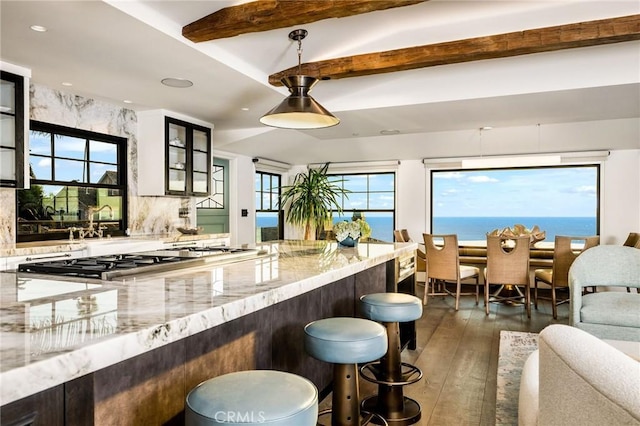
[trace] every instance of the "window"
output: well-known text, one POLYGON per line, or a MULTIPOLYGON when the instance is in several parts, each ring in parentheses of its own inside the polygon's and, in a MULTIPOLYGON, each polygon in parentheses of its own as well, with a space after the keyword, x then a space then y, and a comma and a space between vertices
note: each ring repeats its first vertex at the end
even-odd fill
POLYGON ((89 231, 102 231, 103 235, 123 235, 126 227, 127 198, 126 167, 126 139, 122 138, 32 121, 30 128, 30 163, 31 189, 19 190, 17 196, 18 228, 18 241, 27 241, 51 239, 64 239, 69 237, 71 228, 82 228, 87 236, 96 235, 89 231))
POLYGON ((256 225, 256 242, 277 240, 283 238, 283 214, 279 207, 280 197, 281 177, 280 175, 256 171, 255 176, 256 225))
POLYGON ((372 230, 371 238, 389 242, 393 241, 393 232, 395 221, 395 173, 351 174, 331 175, 343 181, 338 183, 351 192, 340 200, 343 211, 342 217, 334 214, 334 223, 340 220, 350 220, 355 213, 361 213, 369 224, 372 230))
POLYGON ((583 236, 599 234, 599 165, 581 165, 526 168, 461 170, 435 170, 431 172, 431 229, 434 234, 458 234, 459 240, 485 240, 487 232, 520 224, 528 228, 538 225, 540 229, 546 232, 546 241, 554 242, 555 235, 583 236))

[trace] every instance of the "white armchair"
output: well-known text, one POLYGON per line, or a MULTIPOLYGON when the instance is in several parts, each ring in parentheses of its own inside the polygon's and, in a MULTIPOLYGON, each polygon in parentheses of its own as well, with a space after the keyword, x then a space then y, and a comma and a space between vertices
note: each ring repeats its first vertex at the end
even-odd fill
POLYGON ((602 339, 640 341, 640 294, 635 292, 627 293, 625 288, 630 287, 640 288, 640 250, 631 247, 608 245, 602 245, 588 249, 576 258, 569 271, 570 300, 570 313, 569 324, 586 331, 602 339), (597 286, 599 291, 583 295, 583 288, 597 286), (602 287, 613 287, 612 291, 607 291, 602 287))
POLYGON ((579 425, 583 426, 620 425, 640 425, 640 343, 623 341, 603 341, 579 329, 565 325, 555 324, 545 328, 539 335, 539 349, 528 358, 523 369, 520 385, 518 420, 519 426, 547 425, 579 425))

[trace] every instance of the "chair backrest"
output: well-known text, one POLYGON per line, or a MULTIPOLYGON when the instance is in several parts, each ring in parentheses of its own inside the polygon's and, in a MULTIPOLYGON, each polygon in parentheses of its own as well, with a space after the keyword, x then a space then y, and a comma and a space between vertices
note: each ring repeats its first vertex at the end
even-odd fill
POLYGON ((508 237, 487 235, 487 281, 492 284, 510 284, 525 285, 529 283, 530 242, 531 240, 528 235, 515 237, 508 237))
POLYGON ((413 241, 409 235, 407 229, 401 229, 400 231, 402 236, 404 240, 404 242, 411 242, 413 241))
POLYGON ((430 278, 446 280, 457 280, 459 275, 459 261, 458 240, 456 234, 438 235, 428 234, 424 233, 423 237, 425 245, 426 257, 426 271, 427 279, 430 278))
POLYGON ((623 244, 623 246, 626 246, 640 248, 640 233, 630 232, 627 238, 623 244))
POLYGON ((640 251, 632 247, 612 245, 599 245, 584 252, 574 261, 569 271, 569 281, 572 288, 572 299, 574 293, 581 290, 572 287, 609 286, 632 287, 640 287, 640 251))
POLYGON ((406 241, 405 241, 403 236, 400 230, 396 229, 395 231, 394 229, 394 238, 395 242, 408 242, 406 241))
POLYGON ((553 260, 553 272, 552 276, 555 287, 568 287, 568 272, 575 259, 584 251, 599 244, 600 240, 599 236, 576 237, 572 236, 555 236, 553 260), (578 250, 573 249, 571 245, 582 241, 583 245, 582 248, 578 250))

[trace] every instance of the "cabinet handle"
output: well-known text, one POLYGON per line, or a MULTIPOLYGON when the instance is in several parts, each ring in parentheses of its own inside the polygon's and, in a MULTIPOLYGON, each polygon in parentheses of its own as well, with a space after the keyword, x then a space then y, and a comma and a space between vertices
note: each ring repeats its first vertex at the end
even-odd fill
POLYGON ((174 243, 170 245, 173 247, 189 247, 196 246, 196 242, 191 242, 189 243, 174 243))
POLYGON ((62 255, 36 256, 38 257, 28 257, 24 260, 28 261, 44 259, 51 259, 67 257, 71 257, 71 255, 70 253, 66 253, 62 255))

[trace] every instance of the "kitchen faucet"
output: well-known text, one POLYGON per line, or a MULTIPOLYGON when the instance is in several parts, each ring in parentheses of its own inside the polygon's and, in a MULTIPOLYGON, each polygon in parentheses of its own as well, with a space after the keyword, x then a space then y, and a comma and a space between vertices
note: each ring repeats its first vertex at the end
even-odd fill
MULTIPOLYGON (((89 220, 89 225, 87 229, 81 228, 78 229, 79 233, 79 239, 82 240, 86 237, 92 237, 96 236, 99 238, 103 238, 103 231, 104 227, 98 226, 98 230, 94 229, 93 216, 94 214, 99 212, 106 208, 109 210, 109 218, 112 219, 113 217, 113 208, 109 205, 106 204, 99 208, 93 206, 89 206, 88 210, 89 220)), ((73 235, 71 230, 70 236, 73 235)))

